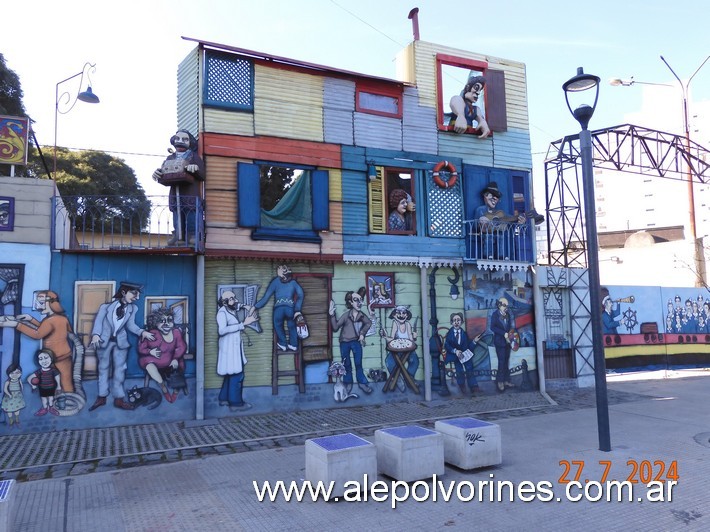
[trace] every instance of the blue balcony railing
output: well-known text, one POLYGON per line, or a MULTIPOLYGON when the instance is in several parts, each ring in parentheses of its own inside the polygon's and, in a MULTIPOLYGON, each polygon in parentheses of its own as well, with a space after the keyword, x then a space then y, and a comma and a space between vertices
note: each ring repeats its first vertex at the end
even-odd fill
POLYGON ((521 262, 533 262, 533 256, 531 238, 531 222, 521 223, 500 223, 495 225, 489 224, 485 228, 481 226, 479 220, 464 220, 464 226, 466 242, 466 253, 465 260, 473 261, 486 260, 521 262))
POLYGON ((142 250, 153 251, 162 249, 178 252, 199 252, 204 250, 203 203, 198 197, 181 196, 179 206, 175 199, 167 196, 148 196, 144 198, 125 196, 56 196, 51 199, 53 203, 52 236, 52 250, 100 250, 111 251, 142 250))

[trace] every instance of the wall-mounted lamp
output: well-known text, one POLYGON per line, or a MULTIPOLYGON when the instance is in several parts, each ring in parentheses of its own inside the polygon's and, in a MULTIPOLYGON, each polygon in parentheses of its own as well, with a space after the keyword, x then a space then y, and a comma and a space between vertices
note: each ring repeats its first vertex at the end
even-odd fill
POLYGON ((377 179, 377 170, 374 161, 367 161, 367 175, 368 181, 372 182, 373 181, 377 179))
POLYGON ((58 114, 67 114, 72 110, 77 100, 87 103, 100 103, 99 98, 93 92, 91 84, 90 72, 95 72, 97 65, 86 62, 81 71, 63 80, 56 83, 55 94, 55 112, 54 145, 54 178, 56 181, 57 167, 57 130, 58 114), (77 77, 81 76, 79 83, 79 91, 74 97, 69 91, 65 91, 60 96, 59 89, 60 85, 77 77), (81 91, 85 74, 87 78, 87 90, 81 91))
POLYGON ((447 279, 451 285, 449 294, 452 300, 456 300, 459 295, 459 290, 457 284, 460 277, 459 270, 455 267, 452 268, 455 276, 453 279, 451 277, 447 277, 447 279))

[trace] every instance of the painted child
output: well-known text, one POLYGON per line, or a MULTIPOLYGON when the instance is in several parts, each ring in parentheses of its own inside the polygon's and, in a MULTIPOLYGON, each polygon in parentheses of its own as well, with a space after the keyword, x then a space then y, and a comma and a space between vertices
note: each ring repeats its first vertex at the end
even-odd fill
POLYGON ((2 402, 0 406, 8 418, 8 423, 10 427, 14 424, 19 429, 20 423, 19 413, 26 405, 23 394, 23 384, 21 380, 22 374, 22 369, 18 364, 12 363, 6 368, 7 379, 3 387, 3 395, 2 402))
POLYGON ((41 349, 37 352, 36 359, 37 363, 41 368, 28 377, 28 381, 33 390, 39 388, 39 392, 42 403, 42 407, 35 413, 35 416, 43 416, 48 413, 58 416, 59 412, 54 405, 54 398, 57 391, 61 389, 60 384, 60 374, 54 364, 55 358, 54 353, 48 349, 41 349))

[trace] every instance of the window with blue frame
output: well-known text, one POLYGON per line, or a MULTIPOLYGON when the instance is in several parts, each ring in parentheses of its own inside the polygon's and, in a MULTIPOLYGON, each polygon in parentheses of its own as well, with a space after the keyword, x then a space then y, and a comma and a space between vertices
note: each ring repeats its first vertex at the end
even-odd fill
POLYGON ((205 53, 205 82, 203 99, 206 106, 216 107, 234 110, 253 111, 254 66, 252 61, 234 55, 208 50, 205 53))
POLYGON ((254 164, 240 162, 237 166, 239 226, 253 228, 252 238, 259 240, 271 240, 305 242, 320 242, 319 231, 329 230, 329 179, 328 172, 310 167, 285 166, 266 163, 254 164))

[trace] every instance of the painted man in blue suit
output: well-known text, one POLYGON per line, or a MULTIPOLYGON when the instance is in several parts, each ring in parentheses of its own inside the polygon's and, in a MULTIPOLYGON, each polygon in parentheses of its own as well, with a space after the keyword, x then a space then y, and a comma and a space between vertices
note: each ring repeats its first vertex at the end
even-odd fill
POLYGON ((468 392, 472 397, 479 388, 474 372, 472 357, 462 364, 461 360, 464 356, 464 352, 469 348, 469 339, 466 332, 462 327, 464 320, 463 314, 459 312, 451 314, 450 319, 451 327, 445 336, 444 345, 446 354, 444 362, 449 363, 453 362, 456 372, 456 380, 462 394, 466 394, 465 381, 468 385, 468 392))
POLYGON ((138 308, 134 303, 139 299, 142 286, 122 280, 112 302, 101 305, 96 316, 92 330, 91 344, 96 350, 98 358, 98 397, 88 411, 92 411, 106 404, 109 393, 109 372, 112 365, 113 371, 111 386, 114 407, 126 410, 133 410, 134 405, 125 400, 124 382, 127 365, 127 357, 130 346, 127 331, 143 339, 154 340, 155 336, 151 333, 137 326, 135 320, 138 308))
POLYGON ((281 263, 277 268, 277 275, 269 284, 264 295, 254 306, 257 310, 263 308, 272 296, 274 296, 273 327, 277 337, 277 347, 282 351, 298 351, 298 339, 295 318, 301 315, 301 310, 304 298, 304 291, 297 281, 292 278, 292 272, 289 266, 281 263), (288 341, 284 328, 284 321, 288 332, 288 341))

